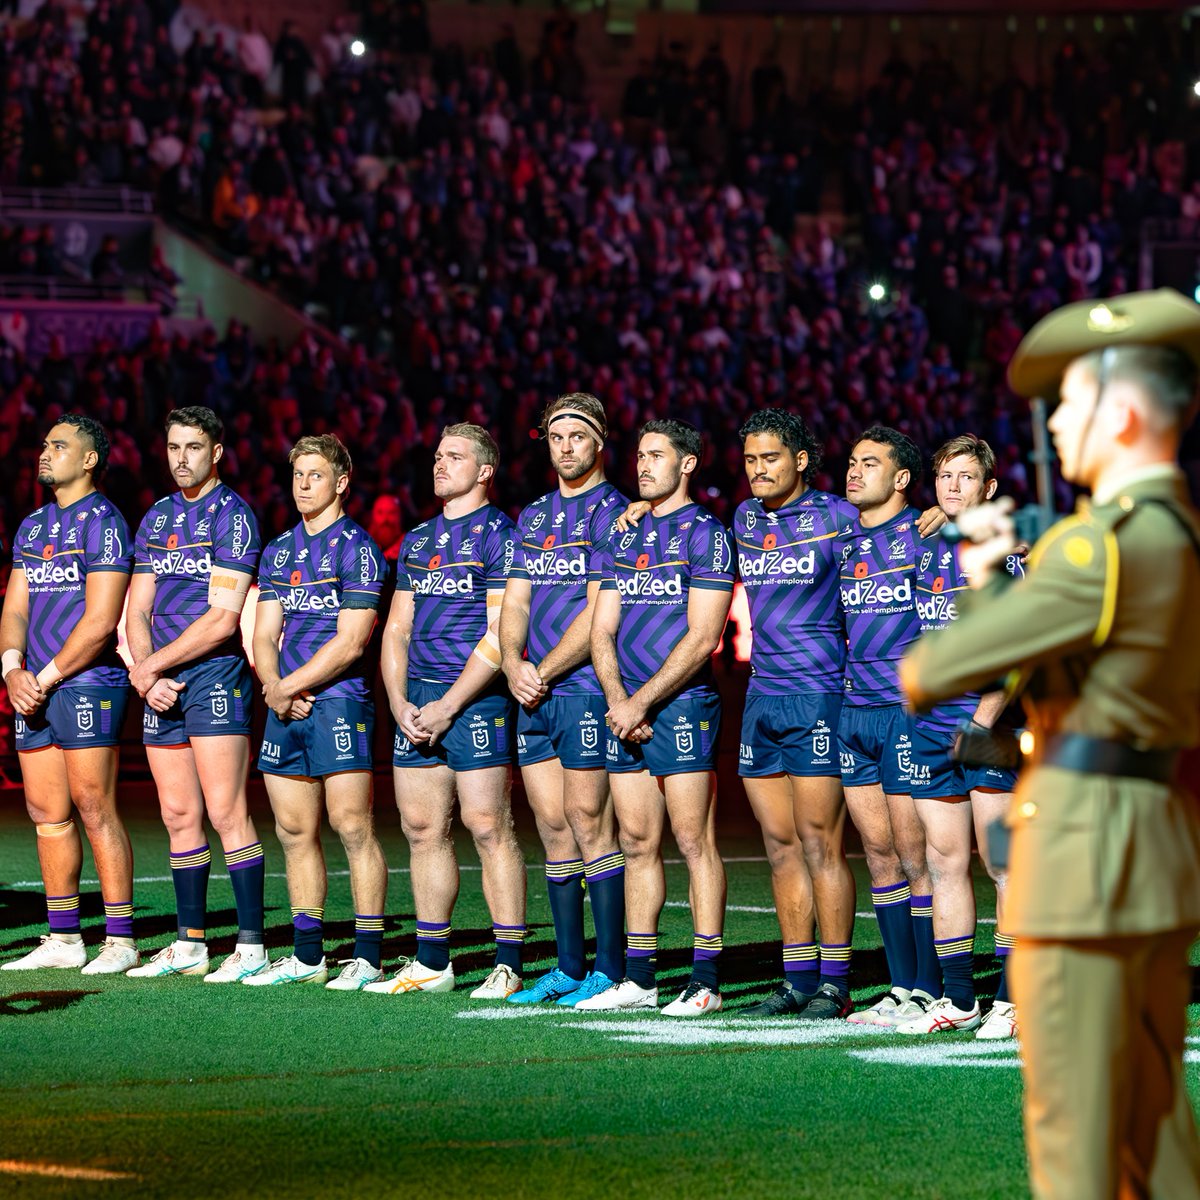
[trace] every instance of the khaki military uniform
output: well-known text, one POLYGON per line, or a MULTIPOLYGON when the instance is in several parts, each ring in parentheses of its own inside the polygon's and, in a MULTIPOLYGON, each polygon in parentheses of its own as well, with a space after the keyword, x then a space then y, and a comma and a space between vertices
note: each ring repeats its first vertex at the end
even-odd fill
POLYGON ((1055 526, 1033 549, 1026 578, 1006 588, 1001 582, 965 597, 959 621, 917 643, 904 675, 915 701, 924 705, 993 685, 1011 669, 1021 670, 1026 705, 1037 748, 1014 797, 1005 928, 1018 939, 1010 979, 1020 1019, 1026 1083, 1025 1125, 1035 1194, 1055 1198, 1153 1196, 1179 1200, 1200 1195, 1200 1146, 1183 1080, 1183 1053, 1190 984, 1187 951, 1200 924, 1200 822, 1195 801, 1178 787, 1141 778, 1082 772, 1038 762, 1055 734, 1081 734, 1145 751, 1172 751, 1200 741, 1200 559, 1180 519, 1197 528, 1180 472, 1161 467, 1139 471, 1111 501, 1087 506, 1055 526))

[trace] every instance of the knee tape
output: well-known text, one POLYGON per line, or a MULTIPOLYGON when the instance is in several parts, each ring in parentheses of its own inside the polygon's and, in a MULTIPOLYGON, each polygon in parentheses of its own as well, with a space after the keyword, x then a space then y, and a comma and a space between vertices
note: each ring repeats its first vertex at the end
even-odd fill
POLYGON ((39 838, 53 838, 62 836, 71 832, 76 825, 72 817, 58 823, 36 824, 36 833, 39 838))

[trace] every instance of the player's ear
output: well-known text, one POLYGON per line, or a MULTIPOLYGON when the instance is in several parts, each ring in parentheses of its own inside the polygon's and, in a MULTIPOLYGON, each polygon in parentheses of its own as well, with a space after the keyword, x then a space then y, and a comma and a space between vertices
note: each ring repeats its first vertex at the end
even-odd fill
POLYGON ((495 472, 495 467, 491 464, 481 464, 479 468, 478 482, 489 482, 494 478, 495 472))
POLYGON ((698 465, 698 459, 696 455, 689 454, 683 456, 680 467, 681 471, 684 475, 690 475, 695 471, 698 465))
POLYGON ((809 456, 807 450, 800 450, 796 456, 797 469, 799 474, 804 475, 808 468, 809 456))
POLYGON ((911 479, 911 472, 906 469, 902 469, 895 475, 894 486, 895 491, 905 491, 909 486, 911 479))
POLYGON ((349 475, 343 474, 338 477, 335 484, 335 494, 340 496, 345 493, 348 488, 350 479, 349 475))
POLYGON ((223 444, 218 442, 213 445, 213 464, 216 465, 222 459, 224 449, 223 444))
POLYGON ((991 500, 994 496, 998 487, 998 480, 993 478, 987 481, 984 491, 984 499, 991 500))

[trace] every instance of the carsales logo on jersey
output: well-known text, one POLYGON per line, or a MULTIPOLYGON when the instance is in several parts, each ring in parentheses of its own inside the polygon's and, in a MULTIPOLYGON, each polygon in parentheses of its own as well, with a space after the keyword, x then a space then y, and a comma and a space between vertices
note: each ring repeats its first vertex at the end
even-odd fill
POLYGON ((783 551, 773 550, 754 556, 745 553, 739 554, 739 569, 742 579, 755 579, 767 576, 793 577, 800 576, 812 577, 816 570, 816 554, 815 550, 797 556, 788 554, 783 551))
POLYGON ((207 575, 211 573, 212 561, 210 554, 206 550, 198 555, 192 555, 179 550, 169 550, 164 553, 152 555, 150 561, 155 575, 207 575))

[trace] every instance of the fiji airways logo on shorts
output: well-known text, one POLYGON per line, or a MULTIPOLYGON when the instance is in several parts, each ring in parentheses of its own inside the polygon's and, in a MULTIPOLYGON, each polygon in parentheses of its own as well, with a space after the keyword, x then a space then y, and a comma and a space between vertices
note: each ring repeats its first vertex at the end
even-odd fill
POLYGON ((831 745, 831 732, 825 720, 820 720, 813 731, 812 740, 812 753, 815 761, 820 762, 828 761, 831 745))
POLYGON ((840 768, 843 773, 850 773, 854 771, 856 767, 856 760, 853 753, 845 751, 839 751, 839 758, 840 768))
POLYGON ((929 787, 931 780, 931 771, 929 765, 918 762, 913 762, 909 773, 910 781, 910 785, 916 787, 929 787))
POLYGON ((750 744, 744 743, 739 743, 739 765, 747 767, 753 766, 754 760, 753 748, 750 744))
POLYGON ((148 732, 157 733, 159 729, 159 713, 149 708, 145 708, 143 716, 143 731, 148 732))
POLYGON ((394 754, 397 756, 403 756, 408 754, 412 748, 412 744, 406 736, 398 729, 394 739, 394 754))
POLYGON ((618 739, 610 737, 606 739, 606 755, 608 759, 615 760, 619 758, 620 748, 618 739))
POLYGON ((278 765, 282 756, 282 749, 281 744, 275 743, 269 740, 264 740, 262 745, 260 757, 263 761, 271 764, 278 765))
POLYGON ((15 718, 15 735, 17 739, 21 739, 27 734, 28 727, 22 716, 18 715, 15 718))
POLYGON ((913 768, 911 743, 908 735, 902 734, 898 740, 895 747, 898 770, 906 777, 911 775, 913 768))
POLYGON ((527 742, 526 735, 522 734, 517 734, 517 748, 519 753, 524 754, 527 750, 527 742))

